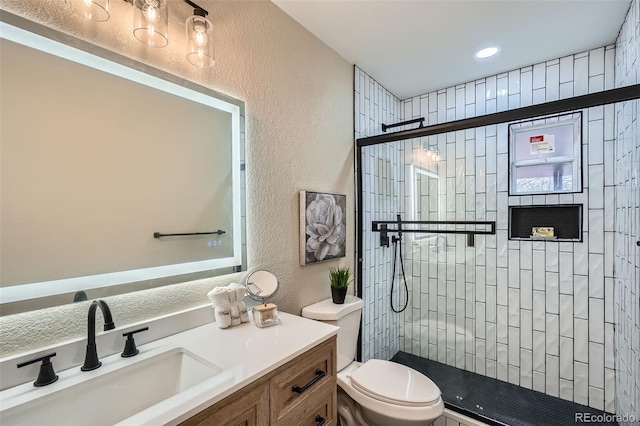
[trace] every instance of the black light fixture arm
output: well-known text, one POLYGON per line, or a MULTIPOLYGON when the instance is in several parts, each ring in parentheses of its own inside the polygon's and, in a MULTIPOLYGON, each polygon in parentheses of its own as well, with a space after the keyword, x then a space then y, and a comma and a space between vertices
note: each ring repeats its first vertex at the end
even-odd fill
POLYGON ((196 4, 189 0, 183 0, 192 7, 194 8, 194 14, 197 15, 206 17, 208 15, 208 11, 196 4))
POLYGON ((422 128, 425 119, 426 118, 422 117, 420 118, 414 119, 396 123, 394 124, 386 124, 382 123, 381 126, 383 132, 386 132, 387 130, 388 129, 401 126, 412 124, 419 123, 419 127, 417 128, 422 128))
MULTIPOLYGON (((209 12, 200 6, 189 0, 184 0, 184 2, 194 8, 194 14, 197 15, 206 17, 209 13, 209 12)), ((132 5, 134 4, 134 0, 123 0, 126 2, 131 4, 132 5)))

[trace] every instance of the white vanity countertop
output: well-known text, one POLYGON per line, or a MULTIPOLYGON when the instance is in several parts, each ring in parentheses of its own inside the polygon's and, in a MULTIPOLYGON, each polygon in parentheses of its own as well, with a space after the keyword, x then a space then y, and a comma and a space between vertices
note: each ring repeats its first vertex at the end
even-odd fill
POLYGON ((58 382, 37 389, 31 382, 2 391, 0 401, 4 409, 29 400, 50 394, 56 391, 141 361, 174 348, 182 348, 222 368, 222 373, 122 421, 122 425, 141 425, 178 424, 257 379, 291 360, 337 333, 338 328, 324 323, 285 313, 279 312, 282 324, 260 329, 251 322, 221 330, 214 322, 201 326, 139 346, 140 354, 131 358, 122 358, 119 353, 101 358, 102 367, 90 372, 80 372, 78 367, 60 372, 58 382))

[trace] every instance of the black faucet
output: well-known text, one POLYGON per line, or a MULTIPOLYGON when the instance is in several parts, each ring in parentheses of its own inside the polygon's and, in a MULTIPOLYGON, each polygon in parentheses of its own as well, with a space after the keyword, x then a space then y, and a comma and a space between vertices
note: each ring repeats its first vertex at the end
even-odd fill
POLYGON ((98 358, 96 344, 95 321, 97 307, 100 307, 105 321, 104 328, 104 332, 115 328, 110 309, 105 301, 97 299, 90 304, 88 315, 88 336, 86 354, 84 364, 81 368, 82 371, 90 371, 99 368, 102 364, 98 358))

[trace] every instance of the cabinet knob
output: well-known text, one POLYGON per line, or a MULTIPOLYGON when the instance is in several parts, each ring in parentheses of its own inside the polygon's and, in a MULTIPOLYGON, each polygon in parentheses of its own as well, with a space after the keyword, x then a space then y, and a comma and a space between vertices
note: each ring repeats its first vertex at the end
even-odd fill
POLYGON ((314 420, 315 420, 317 424, 316 426, 322 426, 324 425, 326 421, 322 416, 318 415, 316 415, 314 420))

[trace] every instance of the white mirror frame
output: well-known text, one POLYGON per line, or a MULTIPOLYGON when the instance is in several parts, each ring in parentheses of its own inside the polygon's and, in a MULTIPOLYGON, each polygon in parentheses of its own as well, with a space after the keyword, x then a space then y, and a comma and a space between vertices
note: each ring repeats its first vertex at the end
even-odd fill
POLYGON ((8 13, 4 12, 0 16, 0 38, 4 39, 79 63, 114 75, 213 107, 232 114, 232 185, 233 189, 232 204, 233 214, 232 225, 234 238, 232 256, 223 258, 154 267, 11 286, 0 288, 0 305, 63 294, 162 278, 224 268, 237 268, 237 272, 246 269, 246 246, 243 242, 244 232, 242 223, 243 211, 242 193, 244 192, 241 172, 242 156, 241 146, 243 139, 244 102, 240 101, 170 74, 147 66, 107 50, 8 13))

